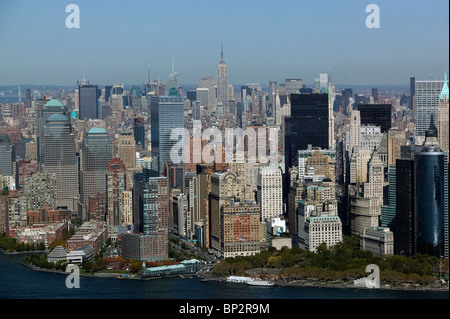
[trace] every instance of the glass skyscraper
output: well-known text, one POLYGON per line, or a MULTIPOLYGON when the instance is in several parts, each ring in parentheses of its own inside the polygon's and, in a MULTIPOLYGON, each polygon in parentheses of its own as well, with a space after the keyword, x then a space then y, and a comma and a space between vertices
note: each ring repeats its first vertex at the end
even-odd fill
MULTIPOLYGON (((170 152, 172 148, 179 140, 171 140, 171 134, 173 129, 181 128, 184 129, 184 98, 180 96, 151 96, 149 100, 151 117, 151 138, 152 164, 157 164, 151 168, 161 173, 164 171, 164 163, 171 162, 170 152)), ((183 154, 178 154, 184 158, 184 151, 183 154)))
POLYGON ((433 81, 415 81, 415 104, 414 108, 415 126, 415 136, 424 136, 430 126, 431 118, 432 116, 435 122, 438 117, 438 106, 439 98, 443 85, 444 81, 433 81))
POLYGON ((75 148, 75 141, 70 122, 68 118, 63 114, 59 113, 55 113, 48 117, 45 125, 43 129, 42 150, 42 170, 51 173, 55 173, 57 182, 57 200, 58 206, 65 207, 72 211, 74 210, 76 201, 79 195, 78 188, 78 169, 75 148))
POLYGON ((308 145, 315 147, 319 147, 322 149, 328 149, 329 145, 329 114, 328 93, 321 94, 291 94, 291 113, 290 117, 285 118, 285 151, 286 169, 298 165, 298 151, 308 149, 308 145))
POLYGON ((88 81, 78 81, 79 109, 79 119, 83 120, 90 119, 98 119, 99 112, 98 107, 98 100, 101 94, 101 90, 99 90, 97 85, 90 85, 88 81))
POLYGON ((86 217, 86 202, 89 195, 100 193, 106 194, 106 177, 108 166, 112 158, 112 148, 110 139, 106 130, 100 127, 93 127, 88 130, 81 146, 81 170, 80 174, 81 182, 80 202, 82 206, 82 215, 83 221, 86 217))
POLYGON ((417 252, 432 255, 438 257, 444 256, 448 259, 448 158, 448 154, 440 149, 437 139, 437 133, 435 128, 430 128, 426 133, 426 138, 422 149, 415 153, 414 157, 415 167, 415 213, 417 220, 416 239, 417 237, 417 252))

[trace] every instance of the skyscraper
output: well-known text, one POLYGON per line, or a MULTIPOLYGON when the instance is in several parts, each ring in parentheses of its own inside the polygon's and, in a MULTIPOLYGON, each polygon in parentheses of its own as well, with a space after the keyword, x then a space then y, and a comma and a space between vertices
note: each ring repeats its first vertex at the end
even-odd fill
POLYGON ((319 147, 323 149, 328 149, 329 145, 329 111, 328 94, 291 94, 291 116, 285 118, 286 129, 285 134, 285 152, 286 168, 298 165, 298 151, 307 149, 309 144, 313 147, 319 147))
POLYGON ((118 156, 126 167, 127 170, 132 170, 136 168, 136 143, 132 132, 123 132, 119 134, 118 145, 118 150, 117 154, 118 156))
POLYGON ((440 94, 442 90, 443 86, 443 81, 428 80, 430 81, 415 81, 415 105, 414 110, 415 124, 415 128, 414 135, 416 138, 420 136, 425 136, 425 133, 430 126, 431 118, 432 116, 435 122, 438 117, 438 106, 440 94))
POLYGON ((415 166, 415 216, 417 219, 417 224, 415 237, 417 238, 417 252, 438 257, 443 256, 448 259, 448 153, 441 150, 438 143, 436 128, 432 120, 429 130, 426 131, 425 140, 422 150, 417 151, 414 156, 415 166))
POLYGON ((444 79, 444 83, 439 97, 438 108, 437 127, 439 144, 441 148, 444 152, 449 152, 449 89, 447 83, 447 74, 445 73, 444 79))
POLYGON ((217 103, 220 104, 226 109, 229 98, 228 97, 228 73, 227 66, 223 58, 223 45, 221 48, 221 59, 217 67, 217 103))
MULTIPOLYGON (((171 162, 171 149, 179 140, 171 140, 171 134, 173 129, 184 128, 184 101, 182 96, 151 96, 149 100, 151 117, 151 141, 152 163, 152 169, 156 170, 157 172, 162 173, 164 168, 164 163, 171 162)), ((184 158, 184 153, 182 149, 183 154, 177 154, 183 158, 184 158)))
POLYGON ((412 109, 414 108, 415 90, 415 77, 410 77, 410 96, 409 103, 408 105, 410 109, 412 109))
POLYGON ((40 165, 43 160, 42 158, 43 156, 43 133, 47 118, 53 114, 62 114, 66 116, 68 115, 66 105, 57 99, 53 98, 47 102, 42 106, 36 106, 38 114, 37 131, 37 158, 40 165))
POLYGON ((7 176, 13 176, 13 147, 12 147, 10 139, 8 135, 0 135, 0 175, 7 176))
POLYGON ((123 194, 126 189, 126 167, 120 158, 113 158, 108 164, 106 176, 107 196, 107 217, 108 235, 113 241, 117 241, 118 231, 118 226, 125 221, 123 216, 124 210, 123 194))
POLYGON ((281 169, 278 167, 266 166, 259 169, 258 181, 257 190, 257 201, 260 206, 261 221, 265 221, 267 218, 278 217, 283 214, 282 173, 281 169))
MULTIPOLYGON (((213 76, 203 76, 198 82, 198 88, 204 89, 208 89, 208 102, 207 106, 209 110, 215 110, 217 105, 217 101, 215 84, 213 76)), ((197 96, 195 100, 198 100, 197 96)))
POLYGON ((392 104, 358 104, 356 108, 360 111, 361 125, 373 125, 380 126, 382 133, 387 133, 391 127, 392 109, 392 104))
POLYGON ((210 228, 210 233, 211 247, 219 251, 223 245, 223 236, 221 232, 222 227, 221 223, 222 219, 221 217, 222 207, 232 201, 234 201, 237 193, 236 174, 232 171, 228 171, 226 172, 216 172, 211 175, 211 191, 209 197, 209 205, 210 213, 209 211, 210 218, 209 222, 210 228))
POLYGON ((401 255, 412 256, 416 251, 415 235, 416 231, 415 208, 415 180, 414 159, 412 158, 400 158, 396 160, 396 174, 395 178, 396 182, 396 197, 395 218, 394 241, 394 252, 401 255))
POLYGON ((350 157, 354 152, 358 152, 361 148, 361 126, 360 111, 358 110, 352 110, 350 114, 350 119, 349 144, 348 151, 350 157))
POLYGON ((76 200, 79 196, 78 173, 78 168, 75 150, 75 141, 70 122, 66 116, 60 113, 55 113, 48 117, 45 125, 43 129, 42 152, 42 170, 51 173, 55 173, 57 182, 57 198, 58 206, 65 207, 74 212, 76 200))
POLYGON ((106 194, 106 176, 108 165, 112 158, 112 148, 110 139, 106 130, 100 127, 91 127, 86 133, 81 146, 81 170, 80 175, 81 183, 80 202, 82 209, 82 215, 83 221, 87 219, 85 207, 89 195, 93 194, 102 193, 106 194))
POLYGON ((144 183, 143 190, 143 233, 149 242, 148 248, 153 260, 164 260, 168 258, 168 200, 167 177, 151 177, 144 183))
POLYGON ((134 136, 136 145, 141 146, 144 150, 146 149, 145 136, 145 123, 143 118, 141 117, 136 117, 134 120, 134 136))
POLYGON ((101 90, 99 90, 97 85, 90 85, 88 80, 78 81, 78 90, 79 112, 79 119, 83 120, 90 119, 98 119, 99 112, 98 107, 98 100, 101 95, 101 90))

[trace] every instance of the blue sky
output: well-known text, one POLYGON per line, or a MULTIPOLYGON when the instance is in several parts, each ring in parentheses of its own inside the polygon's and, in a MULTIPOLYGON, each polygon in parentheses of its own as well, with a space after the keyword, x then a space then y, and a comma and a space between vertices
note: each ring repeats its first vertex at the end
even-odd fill
POLYGON ((138 84, 147 81, 147 64, 151 64, 151 78, 165 80, 171 71, 173 57, 180 83, 193 84, 203 75, 215 75, 222 41, 224 48, 224 58, 228 66, 229 82, 239 84, 252 82, 266 84, 271 80, 282 82, 287 78, 302 78, 304 83, 312 84, 319 73, 331 71, 333 83, 361 85, 384 84, 408 84, 410 76, 427 80, 432 73, 434 79, 442 79, 444 71, 448 71, 449 49, 449 0, 394 1, 368 0, 317 1, 289 0, 272 1, 260 0, 225 0, 117 1, 56 0, 52 1, 0 0, 0 85, 31 84, 50 84, 75 85, 85 72, 91 83, 107 84, 112 83, 138 84), (373 2, 380 7, 380 29, 368 29, 365 24, 366 16, 365 7, 373 2), (73 3, 80 7, 80 29, 66 29, 66 6, 73 3))

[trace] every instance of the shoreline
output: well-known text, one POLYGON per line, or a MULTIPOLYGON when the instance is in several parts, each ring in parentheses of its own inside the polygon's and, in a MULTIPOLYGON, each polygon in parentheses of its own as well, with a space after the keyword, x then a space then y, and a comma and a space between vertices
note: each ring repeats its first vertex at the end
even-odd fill
MULTIPOLYGON (((288 281, 282 280, 274 280, 274 287, 297 287, 320 288, 352 289, 372 290, 376 288, 366 288, 368 287, 354 285, 353 282, 348 282, 338 281, 330 282, 324 281, 308 280, 292 280, 288 281)), ((450 292, 449 287, 437 287, 421 286, 417 286, 413 284, 405 283, 404 285, 398 286, 394 286, 387 284, 380 284, 380 287, 375 290, 386 290, 409 291, 439 292, 450 292)), ((226 277, 205 277, 199 280, 203 282, 208 282, 213 281, 226 283, 226 277)))
MULTIPOLYGON (((80 273, 80 276, 95 278, 111 278, 123 280, 154 280, 159 279, 179 277, 183 279, 197 277, 202 282, 206 282, 213 281, 226 283, 226 277, 221 277, 203 276, 200 274, 179 274, 170 276, 152 277, 142 277, 138 275, 133 276, 122 276, 124 275, 130 275, 126 273, 100 273, 80 273)), ((331 282, 327 281, 311 280, 302 279, 304 280, 274 280, 274 287, 298 287, 321 288, 354 289, 375 289, 355 285, 351 282, 337 281, 331 282)), ((449 287, 442 287, 422 286, 417 284, 405 283, 400 285, 381 284, 377 289, 384 290, 412 291, 435 292, 450 292, 449 287)), ((70 274, 60 270, 40 268, 33 265, 26 264, 20 260, 21 264, 30 269, 36 271, 47 272, 65 275, 70 274)), ((8 255, 16 255, 28 253, 34 253, 32 252, 24 252, 8 253, 0 249, 4 253, 8 255)))

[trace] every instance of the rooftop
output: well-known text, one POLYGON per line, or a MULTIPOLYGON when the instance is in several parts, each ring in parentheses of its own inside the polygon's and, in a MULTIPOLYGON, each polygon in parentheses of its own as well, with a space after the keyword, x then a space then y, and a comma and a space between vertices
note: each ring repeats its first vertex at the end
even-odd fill
POLYGON ((94 127, 90 128, 87 132, 89 134, 107 134, 107 132, 104 128, 100 127, 94 127))
POLYGON ((44 107, 65 107, 66 105, 64 104, 56 98, 51 98, 53 99, 49 99, 51 100, 45 104, 44 107))

